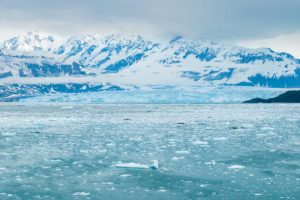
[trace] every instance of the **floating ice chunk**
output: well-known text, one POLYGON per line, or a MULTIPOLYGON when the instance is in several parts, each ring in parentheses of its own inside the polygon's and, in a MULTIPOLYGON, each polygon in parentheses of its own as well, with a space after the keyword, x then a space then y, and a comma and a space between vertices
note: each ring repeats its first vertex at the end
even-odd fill
POLYGON ((73 109, 75 107, 71 106, 65 106, 61 107, 61 109, 73 109))
POLYGON ((200 187, 203 188, 208 186, 208 184, 201 184, 200 187))
POLYGON ((187 151, 181 150, 183 151, 177 151, 174 153, 179 154, 189 154, 191 152, 187 151))
POLYGON ((130 174, 124 174, 120 175, 120 177, 129 177, 133 175, 130 174))
POLYGON ((262 138, 260 137, 265 137, 269 135, 265 134, 261 133, 262 134, 256 134, 256 136, 262 138))
POLYGON ((232 165, 227 168, 229 169, 241 169, 245 168, 245 166, 239 165, 232 165))
POLYGON ((228 139, 225 137, 216 137, 218 138, 213 138, 213 140, 219 141, 223 141, 228 139))
MULTIPOLYGON (((97 151, 99 152, 97 153, 102 153, 100 154, 105 153, 109 150, 105 149, 102 149, 97 151)), ((99 161, 98 160, 98 162, 99 162, 99 161)))
POLYGON ((158 191, 159 192, 167 192, 167 191, 164 187, 160 187, 158 191))
POLYGON ((196 141, 192 142, 194 145, 208 145, 208 142, 204 141, 196 141))
POLYGON ((255 127, 254 124, 242 124, 243 127, 248 128, 254 128, 255 127))
POLYGON ((216 161, 214 160, 209 161, 211 162, 205 162, 206 165, 211 165, 209 166, 214 167, 216 165, 216 161))
POLYGON ((102 172, 97 172, 97 173, 98 176, 102 176, 103 175, 102 172))
POLYGON ((300 119, 296 118, 286 118, 287 121, 298 121, 300 119))
POLYGON ((266 127, 262 127, 261 130, 265 131, 270 130, 274 130, 274 128, 273 127, 269 127, 265 126, 266 127))
POLYGON ((133 137, 128 139, 131 141, 142 141, 143 140, 142 137, 133 137))
POLYGON ((14 132, 2 132, 4 133, 0 133, 4 136, 13 136, 17 134, 14 132))
POLYGON ((184 159, 184 157, 173 157, 172 160, 177 160, 184 159))
POLYGON ((114 183, 112 182, 102 182, 102 184, 107 185, 114 185, 114 183))
POLYGON ((75 196, 87 196, 91 193, 83 192, 76 192, 72 194, 75 196))
POLYGON ((152 164, 150 167, 152 169, 158 169, 159 165, 159 164, 158 160, 152 160, 153 163, 152 164))
POLYGON ((159 165, 159 164, 158 160, 152 160, 153 163, 150 165, 148 165, 136 163, 130 162, 132 163, 118 163, 113 165, 114 167, 123 168, 130 168, 145 169, 158 169, 159 165))
POLYGON ((130 163, 120 163, 113 165, 113 166, 121 168, 138 168, 145 169, 149 169, 149 166, 147 165, 137 163, 133 163, 134 162, 130 163))

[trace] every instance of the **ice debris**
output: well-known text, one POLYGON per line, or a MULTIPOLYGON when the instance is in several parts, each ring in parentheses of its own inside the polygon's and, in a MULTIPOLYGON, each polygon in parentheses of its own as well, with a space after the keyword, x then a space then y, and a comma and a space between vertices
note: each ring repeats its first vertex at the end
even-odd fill
POLYGON ((132 163, 119 163, 112 165, 113 167, 122 168, 130 168, 145 169, 158 169, 159 165, 159 164, 158 160, 152 160, 152 164, 150 165, 143 164, 131 162, 132 163))

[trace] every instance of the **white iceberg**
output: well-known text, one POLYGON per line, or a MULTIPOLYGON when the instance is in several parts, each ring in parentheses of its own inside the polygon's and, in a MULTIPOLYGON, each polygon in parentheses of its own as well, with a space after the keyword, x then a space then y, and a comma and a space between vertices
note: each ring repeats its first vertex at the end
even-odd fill
POLYGON ((143 164, 137 163, 132 163, 134 162, 128 163, 119 163, 112 165, 113 167, 124 168, 130 168, 145 169, 158 169, 159 165, 159 164, 158 160, 152 160, 152 164, 150 165, 143 164))
POLYGON ((229 169, 244 169, 245 167, 246 166, 238 165, 232 165, 227 168, 229 169))

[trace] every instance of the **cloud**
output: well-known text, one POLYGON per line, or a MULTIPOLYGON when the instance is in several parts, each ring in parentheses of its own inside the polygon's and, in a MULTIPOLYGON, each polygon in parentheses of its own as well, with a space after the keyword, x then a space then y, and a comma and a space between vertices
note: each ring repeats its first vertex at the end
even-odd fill
POLYGON ((240 40, 250 40, 275 37, 279 35, 296 33, 300 32, 300 11, 300 0, 186 0, 53 0, 49 1, 41 0, 2 0, 0 10, 0 20, 1 34, 4 35, 11 33, 28 30, 39 30, 63 35, 67 35, 95 33, 104 34, 121 31, 152 36, 162 36, 179 34, 207 39, 235 41, 240 40))
POLYGON ((244 46, 251 48, 267 47, 280 52, 288 52, 297 57, 298 58, 300 58, 300 47, 299 49, 300 43, 300 34, 291 34, 287 35, 280 35, 273 38, 267 39, 262 39, 239 41, 238 42, 239 45, 244 46))

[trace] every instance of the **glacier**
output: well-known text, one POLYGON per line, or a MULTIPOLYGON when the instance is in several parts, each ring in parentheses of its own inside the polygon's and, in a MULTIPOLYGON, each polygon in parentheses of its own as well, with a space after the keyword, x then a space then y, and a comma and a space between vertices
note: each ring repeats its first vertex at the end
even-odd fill
POLYGON ((178 87, 170 86, 166 87, 156 86, 150 86, 137 89, 121 89, 110 86, 106 87, 100 92, 68 93, 52 94, 47 94, 35 96, 28 98, 23 98, 18 101, 22 103, 67 103, 65 102, 83 104, 122 104, 126 103, 133 104, 189 104, 212 103, 240 103, 244 101, 258 97, 266 98, 270 98, 286 92, 288 89, 269 88, 251 87, 224 86, 216 87, 178 87))

